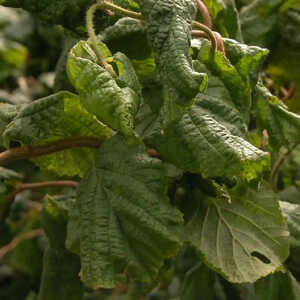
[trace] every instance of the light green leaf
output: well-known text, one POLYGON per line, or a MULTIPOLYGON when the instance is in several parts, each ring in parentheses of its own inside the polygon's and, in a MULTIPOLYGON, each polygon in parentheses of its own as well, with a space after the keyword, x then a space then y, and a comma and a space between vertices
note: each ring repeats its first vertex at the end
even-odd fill
POLYGON ((172 227, 181 224, 183 220, 181 214, 169 204, 166 192, 167 185, 163 164, 157 159, 150 158, 146 153, 143 145, 135 142, 129 144, 124 137, 117 135, 103 144, 97 155, 95 165, 84 177, 78 189, 78 196, 80 216, 80 235, 81 277, 86 286, 96 289, 100 287, 107 288, 112 288, 122 283, 126 273, 137 281, 148 282, 155 280, 165 258, 173 256, 178 252, 180 245, 178 238, 172 232, 172 227))
POLYGON ((1 71, 0 76, 0 80, 6 79, 6 77, 13 75, 17 75, 19 71, 23 70, 27 61, 28 53, 27 48, 22 45, 19 43, 12 41, 6 39, 2 37, 0 37, 0 65, 1 71))
POLYGON ((196 249, 207 264, 222 275, 228 280, 235 283, 241 283, 252 282, 275 271, 285 260, 289 254, 289 234, 283 217, 281 213, 276 195, 266 183, 262 183, 256 188, 250 188, 245 185, 241 185, 229 191, 231 198, 231 202, 227 201, 221 197, 213 198, 206 196, 199 191, 195 193, 195 198, 199 203, 198 211, 187 225, 187 229, 186 236, 191 245, 196 249))
MULTIPOLYGON (((47 144, 55 141, 69 138, 84 137, 93 137, 101 139, 105 139, 109 134, 109 129, 97 120, 82 107, 77 96, 68 92, 59 92, 59 93, 37 100, 24 107, 15 117, 13 121, 8 125, 3 135, 6 141, 18 141, 25 145, 33 146, 47 144)), ((94 154, 93 150, 81 148, 68 150, 44 156, 34 160, 38 165, 44 169, 54 171, 61 175, 67 175, 72 176, 77 175, 82 176, 84 172, 88 169, 90 164, 93 160, 94 154)))
POLYGON ((269 49, 262 48, 255 46, 250 46, 236 42, 235 40, 229 39, 224 39, 226 50, 226 55, 244 80, 247 81, 249 77, 250 81, 251 87, 254 88, 258 80, 259 73, 262 68, 262 64, 269 53, 269 49))
POLYGON ((157 68, 166 92, 171 99, 181 106, 189 106, 198 92, 205 89, 207 81, 207 75, 196 72, 193 68, 192 61, 189 52, 190 41, 191 23, 196 13, 196 9, 194 1, 186 0, 161 0, 157 1, 153 0, 137 0, 140 5, 143 16, 146 23, 149 41, 155 54, 157 68))
POLYGON ((261 130, 267 129, 271 146, 277 149, 284 145, 288 145, 295 144, 300 142, 300 115, 290 112, 284 104, 276 97, 271 94, 261 83, 256 86, 254 97, 255 102, 254 102, 257 114, 256 114, 258 125, 261 130))
POLYGON ((283 299, 296 300, 300 300, 300 287, 297 281, 290 272, 286 271, 284 272, 280 271, 270 275, 268 277, 261 279, 255 283, 255 287, 256 297, 257 300, 279 300, 283 299))
MULTIPOLYGON (((67 65, 67 72, 70 80, 76 89, 80 96, 80 100, 82 104, 88 111, 96 116, 100 120, 115 130, 121 131, 124 135, 133 135, 134 119, 139 107, 140 102, 140 98, 133 89, 127 86, 120 87, 117 82, 108 71, 101 67, 98 63, 97 57, 87 42, 81 41, 71 49, 67 65)), ((132 72, 132 69, 127 72, 132 72)))

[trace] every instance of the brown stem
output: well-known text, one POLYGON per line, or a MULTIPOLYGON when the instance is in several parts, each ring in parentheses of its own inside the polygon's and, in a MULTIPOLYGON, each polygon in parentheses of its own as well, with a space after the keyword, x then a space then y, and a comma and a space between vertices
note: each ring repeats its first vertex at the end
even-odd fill
POLYGON ((204 24, 211 29, 212 29, 212 20, 209 12, 208 9, 204 3, 200 0, 195 0, 196 2, 197 7, 201 15, 203 20, 203 24, 204 24))
POLYGON ((37 229, 23 234, 13 239, 11 242, 0 249, 0 259, 2 259, 7 253, 15 248, 18 244, 24 240, 31 239, 43 235, 44 233, 42 229, 37 229))
POLYGON ((192 35, 193 37, 202 38, 206 38, 210 40, 211 40, 213 48, 220 51, 226 56, 226 54, 225 45, 221 35, 218 32, 212 31, 214 38, 213 40, 210 35, 208 33, 201 30, 194 30, 192 31, 192 35))
POLYGON ((25 146, 17 148, 13 148, 0 153, 0 164, 1 166, 13 161, 23 159, 29 159, 49 154, 69 149, 80 147, 92 148, 96 149, 100 147, 103 142, 103 140, 95 138, 89 137, 80 137, 76 138, 72 138, 56 141, 55 142, 40 146, 25 146))
POLYGON ((288 89, 283 88, 285 87, 280 87, 280 91, 282 92, 283 96, 281 99, 285 102, 286 102, 294 96, 296 90, 296 86, 295 83, 291 83, 289 87, 288 88, 288 89))
POLYGON ((280 168, 289 156, 295 149, 298 145, 298 143, 296 143, 286 152, 279 157, 279 158, 274 164, 271 170, 269 181, 275 191, 277 190, 277 179, 280 168))
POLYGON ((225 57, 226 55, 226 51, 225 44, 221 35, 219 32, 213 31, 214 34, 216 38, 217 42, 217 49, 223 53, 225 57))
POLYGON ((37 189, 49 187, 70 187, 77 188, 78 184, 78 182, 72 181, 44 181, 46 182, 30 183, 21 183, 16 186, 16 190, 11 193, 8 197, 7 200, 3 206, 1 210, 0 219, 1 220, 7 217, 9 210, 9 209, 15 198, 15 196, 19 193, 23 192, 24 190, 37 189))
MULTIPOLYGON (((200 23, 196 21, 193 21, 192 23, 193 27, 195 27, 201 31, 205 32, 211 41, 213 50, 215 52, 217 49, 217 40, 215 35, 211 29, 205 25, 200 23)), ((193 30, 192 33, 192 35, 202 34, 197 30, 193 30)))
POLYGON ((74 181, 44 181, 46 182, 30 183, 20 183, 17 187, 16 191, 13 193, 15 194, 19 193, 25 190, 33 189, 37 189, 49 187, 70 187, 77 188, 78 184, 78 182, 74 181))

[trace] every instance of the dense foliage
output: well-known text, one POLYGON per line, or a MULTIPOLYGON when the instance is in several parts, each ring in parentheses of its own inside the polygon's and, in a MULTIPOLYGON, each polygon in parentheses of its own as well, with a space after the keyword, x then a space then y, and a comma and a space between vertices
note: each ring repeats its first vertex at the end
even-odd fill
POLYGON ((114 299, 253 300, 300 299, 300 131, 300 4, 298 0, 103 0, 29 0, 0 0, 0 253, 0 300, 81 300, 114 299))

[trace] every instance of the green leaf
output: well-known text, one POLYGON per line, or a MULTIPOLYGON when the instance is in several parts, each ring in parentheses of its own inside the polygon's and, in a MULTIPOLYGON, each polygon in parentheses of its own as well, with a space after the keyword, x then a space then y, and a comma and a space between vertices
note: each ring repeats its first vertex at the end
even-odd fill
POLYGON ((201 292, 201 297, 206 300, 215 300, 215 291, 213 288, 215 280, 215 273, 204 265, 205 264, 200 263, 187 272, 185 276, 181 293, 180 300, 199 300, 199 295, 201 292))
POLYGON ((44 254, 44 265, 40 290, 39 295, 39 300, 54 300, 52 299, 63 300, 67 299, 74 300, 83 300, 83 286, 78 275, 80 268, 80 264, 79 257, 67 251, 64 247, 66 235, 66 218, 65 211, 60 209, 55 200, 48 196, 44 201, 45 203, 42 216, 43 228, 48 238, 49 243, 44 254))
MULTIPOLYGON (((27 274, 31 276, 39 276, 41 272, 42 268, 42 256, 41 241, 39 237, 34 238, 21 240, 7 255, 7 261, 9 265, 20 272, 27 274)), ((23 238, 27 234, 33 230, 37 230, 40 226, 40 222, 36 214, 26 215, 26 223, 24 222, 20 224, 20 231, 16 234, 15 238, 23 238)))
POLYGON ((100 287, 111 288, 123 283, 125 273, 140 282, 150 282, 156 279, 165 258, 173 256, 179 251, 180 243, 175 234, 172 233, 172 227, 181 224, 183 220, 181 214, 169 204, 166 192, 166 177, 163 164, 157 159, 150 158, 146 153, 143 145, 137 142, 129 143, 122 137, 117 135, 103 144, 98 153, 95 164, 82 180, 78 189, 78 203, 80 214, 80 235, 81 277, 86 286, 96 289, 100 287))
POLYGON ((256 297, 257 300, 279 300, 283 299, 296 300, 300 300, 300 287, 297 281, 289 271, 282 272, 280 271, 270 275, 268 277, 261 279, 255 283, 255 287, 256 297))
POLYGON ((208 9, 213 20, 214 30, 220 32, 223 37, 226 37, 241 41, 243 40, 241 32, 241 27, 238 12, 236 8, 235 1, 233 0, 203 0, 208 9))
POLYGON ((250 80, 251 88, 254 88, 258 80, 260 70, 262 69, 262 65, 265 59, 269 53, 269 50, 267 49, 254 46, 250 46, 236 42, 235 40, 229 39, 224 39, 226 50, 226 55, 229 59, 241 76, 245 81, 250 80))
POLYGON ((192 66, 192 61, 189 52, 190 41, 191 23, 196 13, 196 9, 194 1, 184 0, 161 0, 157 1, 153 0, 139 0, 142 14, 147 26, 148 38, 154 52, 158 71, 166 92, 172 100, 181 105, 186 106, 190 105, 198 92, 205 89, 207 81, 207 76, 195 71, 192 66))
MULTIPOLYGON (((146 125, 145 122, 151 122, 151 116, 144 118, 145 129, 142 135, 148 144, 158 150, 163 159, 172 163, 184 170, 196 173, 200 173, 205 177, 228 176, 239 175, 250 180, 256 177, 268 164, 268 154, 256 148, 247 141, 247 124, 244 120, 248 118, 251 102, 251 92, 250 79, 245 75, 245 70, 250 73, 257 68, 258 59, 252 55, 252 51, 241 51, 242 45, 229 41, 231 45, 230 55, 238 67, 233 66, 221 53, 216 53, 213 59, 210 55, 210 45, 203 39, 200 50, 199 57, 205 65, 198 61, 194 62, 195 69, 208 74, 209 78, 208 87, 206 91, 197 95, 195 104, 183 114, 182 118, 166 123, 164 111, 160 114, 165 123, 160 125, 157 119, 153 125, 146 125)), ((255 49, 254 53, 261 53, 264 51, 255 49)))
MULTIPOLYGON (((0 4, 5 6, 21 8, 29 12, 40 20, 44 23, 51 24, 58 24, 78 33, 81 34, 85 33, 85 13, 88 8, 92 5, 94 1, 90 0, 84 0, 86 1, 78 0, 51 0, 51 2, 44 0, 32 0, 28 1, 18 0, 0 0, 0 4)), ((107 17, 104 12, 100 13, 97 19, 97 28, 102 28, 106 21, 107 17)))
POLYGON ((124 83, 138 94, 140 95, 141 93, 142 87, 139 81, 138 77, 132 64, 128 57, 122 53, 121 52, 117 52, 114 56, 114 62, 117 64, 119 76, 119 80, 124 82, 124 83))
POLYGON ((274 96, 262 85, 258 84, 255 90, 254 98, 255 102, 254 102, 256 110, 256 115, 258 126, 261 131, 267 129, 268 132, 270 145, 276 149, 279 149, 281 146, 294 144, 300 142, 300 115, 290 112, 284 104, 278 98, 274 96))
POLYGON ((100 37, 108 46, 113 52, 119 51, 125 54, 132 59, 138 59, 140 60, 145 59, 151 55, 151 49, 148 43, 147 38, 145 25, 139 20, 134 19, 126 17, 120 19, 112 26, 106 28, 103 33, 100 37))
POLYGON ((268 164, 268 158, 267 154, 258 149, 242 138, 233 134, 222 124, 217 121, 213 113, 205 111, 201 106, 201 101, 197 101, 182 118, 180 121, 171 123, 163 129, 163 133, 146 139, 146 141, 157 149, 163 159, 174 164, 183 170, 195 173, 200 173, 205 177, 227 176, 240 175, 249 180, 255 178, 268 164))
MULTIPOLYGON (((5 199, 3 200, 7 200, 7 196, 15 187, 16 183, 22 180, 23 178, 24 177, 20 174, 14 171, 0 166, 0 200, 5 199)), ((0 207, 1 207, 3 203, 0 203, 0 207)))
MULTIPOLYGON (((134 119, 139 107, 140 102, 140 98, 133 89, 127 86, 121 88, 117 82, 108 71, 101 67, 97 62, 97 57, 87 42, 81 41, 71 49, 67 65, 67 72, 70 80, 78 92, 80 96, 81 103, 88 111, 96 116, 100 120, 115 130, 121 131, 124 135, 133 135, 134 119)), ((132 72, 133 70, 124 69, 123 72, 132 72)), ((123 62, 123 67, 127 66, 123 62)), ((133 78, 131 75, 131 83, 133 78)))
POLYGON ((264 47, 268 47, 276 38, 278 32, 279 26, 279 9, 284 0, 255 0, 248 5, 243 7, 240 13, 242 32, 244 39, 246 43, 252 45, 256 45, 264 47))
POLYGON ((229 54, 227 59, 221 52, 217 52, 213 55, 211 55, 211 44, 206 40, 202 39, 201 42, 200 51, 198 55, 198 60, 205 64, 207 68, 211 70, 212 74, 219 77, 227 88, 237 109, 241 112, 246 122, 248 122, 251 103, 251 87, 257 82, 253 82, 255 77, 258 77, 259 67, 267 54, 266 49, 257 48, 250 47, 246 45, 237 43, 231 40, 226 40, 226 47, 228 44, 229 50, 229 54), (247 76, 247 73, 252 76, 251 77, 247 76))
POLYGON ((6 39, 2 37, 0 37, 0 67, 1 69, 0 80, 6 79, 8 76, 17 75, 19 71, 23 70, 26 64, 28 55, 28 51, 22 44, 12 41, 6 39))
MULTIPOLYGON (((33 146, 47 144, 51 142, 68 138, 85 137, 106 138, 109 134, 109 129, 98 121, 82 107, 77 96, 68 92, 60 92, 35 101, 23 107, 14 118, 12 122, 7 127, 3 135, 6 141, 18 141, 25 145, 33 146)), ((94 156, 94 151, 82 148, 68 150, 48 155, 34 160, 41 168, 57 172, 60 175, 67 175, 72 176, 77 175, 82 176, 85 171, 89 168, 94 156)))
POLYGON ((207 264, 222 275, 228 280, 235 283, 239 283, 252 282, 275 271, 285 260, 289 254, 289 234, 284 219, 281 214, 276 195, 266 183, 262 183, 256 188, 252 188, 242 185, 228 191, 231 198, 230 202, 219 196, 215 198, 208 197, 199 191, 195 191, 195 198, 199 203, 198 211, 187 225, 186 237, 190 244, 196 249, 207 264))
POLYGON ((288 226, 291 236, 291 244, 292 248, 294 246, 298 248, 300 245, 300 205, 287 202, 283 201, 280 201, 280 207, 282 211, 282 213, 285 218, 287 222, 288 226))

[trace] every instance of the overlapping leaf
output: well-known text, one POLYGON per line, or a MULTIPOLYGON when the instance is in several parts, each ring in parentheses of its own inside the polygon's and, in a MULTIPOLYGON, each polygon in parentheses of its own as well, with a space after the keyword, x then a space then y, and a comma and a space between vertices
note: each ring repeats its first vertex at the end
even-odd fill
POLYGON ((7 197, 9 193, 13 191, 17 182, 21 181, 23 177, 22 174, 20 174, 12 170, 1 167, 0 168, 0 210, 2 215, 2 210, 7 208, 6 207, 7 197))
POLYGON ((252 45, 256 45, 264 47, 268 47, 274 40, 278 32, 279 26, 279 7, 283 4, 284 0, 271 0, 267 1, 263 0, 255 0, 248 5, 243 7, 240 13, 242 32, 244 39, 246 43, 252 45))
POLYGON ((80 234, 81 276, 84 284, 92 288, 104 287, 111 288, 120 284, 126 274, 141 282, 150 282, 156 278, 165 258, 175 255, 179 249, 180 244, 177 238, 171 231, 172 226, 178 226, 182 221, 181 215, 176 209, 169 205, 166 193, 166 180, 163 164, 157 159, 150 158, 146 153, 144 146, 136 142, 129 144, 124 137, 117 135, 103 144, 96 159, 95 165, 85 176, 78 189, 78 195, 80 218, 80 234))
POLYGON ((255 283, 255 292, 257 300, 279 300, 283 299, 296 300, 300 300, 300 286, 295 277, 288 271, 283 272, 282 271, 269 275, 268 277, 261 279, 255 283))
POLYGON ((284 145, 292 145, 300 142, 300 116, 294 113, 290 112, 284 104, 278 98, 274 96, 264 87, 260 84, 258 84, 255 90, 255 97, 254 95, 255 103, 256 113, 259 128, 262 130, 267 129, 271 146, 277 149, 284 145))
POLYGON ((199 292, 203 298, 207 300, 211 300, 215 299, 215 290, 211 288, 214 284, 215 280, 215 273, 211 270, 204 264, 200 263, 187 272, 185 276, 181 293, 181 300, 199 300, 199 292))
MULTIPOLYGON (((248 119, 251 102, 251 86, 248 74, 257 69, 257 65, 264 58, 265 50, 260 48, 243 50, 242 45, 232 42, 230 53, 235 66, 220 53, 211 56, 210 47, 207 41, 202 41, 199 55, 199 59, 203 64, 198 61, 194 63, 195 68, 209 75, 209 83, 206 91, 197 95, 195 104, 179 119, 165 124, 159 129, 157 125, 147 126, 148 134, 144 132, 147 143, 158 150, 162 158, 185 170, 196 173, 200 173, 206 177, 241 175, 249 179, 255 178, 260 171, 269 164, 267 154, 256 148, 246 140, 247 124, 244 119, 248 119)), ((164 113, 161 118, 166 119, 164 113)))
POLYGON ((209 11, 213 19, 214 29, 215 30, 221 33, 222 36, 234 39, 241 42, 243 40, 241 32, 240 23, 238 12, 236 8, 235 1, 233 0, 221 0, 215 1, 207 0, 203 0, 209 11))
MULTIPOLYGON (((28 11, 35 16, 45 23, 54 24, 58 24, 62 25, 67 28, 75 31, 82 34, 84 32, 85 18, 85 11, 95 2, 92 0, 88 0, 84 1, 80 0, 53 0, 50 2, 42 0, 33 0, 29 1, 17 0, 0 0, 0 4, 5 6, 21 8, 28 11)), ((102 17, 98 18, 97 27, 99 26, 100 28, 104 25, 107 18, 103 12, 102 17)))
MULTIPOLYGON (((77 96, 68 92, 61 92, 33 102, 27 106, 23 106, 21 111, 17 113, 13 112, 14 118, 5 129, 4 136, 7 142, 12 141, 18 141, 25 145, 41 145, 63 139, 81 137, 93 137, 103 139, 109 135, 109 129, 99 122, 82 107, 77 96)), ((78 175, 82 176, 85 171, 93 160, 94 152, 87 149, 79 148, 60 152, 54 153, 35 160, 37 164, 46 169, 54 171, 61 175, 69 175, 71 176, 78 175)))
POLYGON ((256 189, 245 186, 240 186, 229 191, 230 202, 222 197, 212 198, 205 195, 200 192, 195 193, 195 197, 199 202, 199 208, 190 222, 187 226, 187 231, 186 235, 189 242, 201 255, 206 263, 220 273, 227 279, 232 282, 240 283, 245 282, 253 282, 262 277, 276 270, 288 256, 289 252, 289 233, 286 226, 279 207, 276 195, 266 183, 263 183, 256 189))
POLYGON ((283 201, 280 201, 280 205, 283 215, 285 218, 287 222, 291 236, 291 245, 294 246, 299 247, 300 245, 300 206, 297 204, 287 202, 283 201))
POLYGON ((191 57, 189 53, 190 41, 191 23, 196 13, 196 9, 194 1, 184 0, 161 0, 157 1, 151 0, 138 0, 142 13, 147 25, 147 31, 150 43, 155 53, 157 67, 166 91, 171 99, 181 105, 186 106, 191 104, 193 99, 199 91, 203 91, 207 82, 207 78, 205 74, 201 74, 193 70, 191 57))
POLYGON ((146 29, 144 24, 139 20, 134 19, 126 17, 119 20, 112 26, 106 28, 101 36, 101 38, 108 46, 113 52, 119 51, 126 54, 129 58, 134 59, 146 59, 151 53, 151 49, 148 43, 146 33, 146 29))
MULTIPOLYGON (((109 72, 99 65, 96 55, 87 42, 81 41, 71 49, 67 65, 67 70, 69 78, 79 94, 82 105, 91 113, 97 116, 97 118, 115 130, 121 131, 124 135, 132 135, 134 124, 134 118, 138 110, 140 102, 140 97, 128 84, 122 87, 118 83, 109 72)), ((124 68, 123 64, 123 72, 133 72, 133 69, 124 68)), ((132 73, 131 78, 134 76, 132 73)))
POLYGON ((83 286, 78 275, 80 268, 80 264, 79 257, 66 250, 64 246, 66 235, 66 216, 64 211, 59 209, 55 201, 53 201, 51 197, 46 197, 42 218, 43 228, 47 235, 49 244, 46 249, 44 255, 44 263, 41 286, 39 293, 39 299, 48 300, 56 299, 61 300, 69 299, 72 300, 83 300, 83 286))
POLYGON ((6 79, 8 76, 17 75, 24 69, 28 56, 28 51, 25 46, 17 42, 6 39, 1 36, 0 39, 0 65, 1 71, 0 76, 0 80, 6 79))

